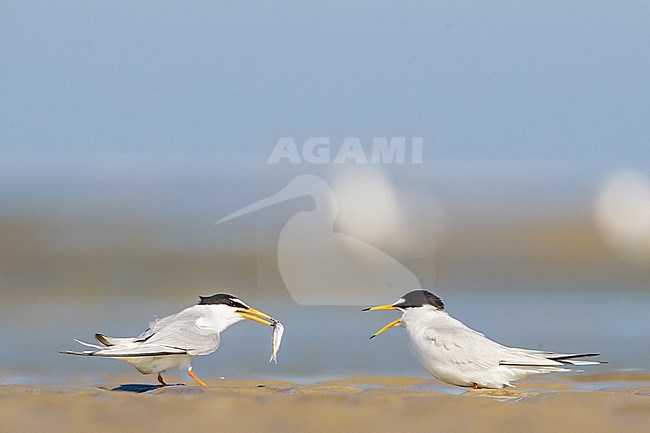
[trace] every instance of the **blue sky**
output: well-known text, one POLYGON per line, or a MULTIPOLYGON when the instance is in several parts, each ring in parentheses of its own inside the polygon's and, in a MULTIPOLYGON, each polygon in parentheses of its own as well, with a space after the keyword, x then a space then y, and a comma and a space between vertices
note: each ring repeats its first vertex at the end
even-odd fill
POLYGON ((194 154, 236 158, 243 154, 269 154, 278 137, 421 136, 435 148, 435 158, 469 160, 534 160, 621 165, 646 169, 650 160, 650 5, 646 2, 388 2, 178 2, 37 2, 1 1, 0 28, 0 152, 7 157, 25 152, 52 154, 194 154))

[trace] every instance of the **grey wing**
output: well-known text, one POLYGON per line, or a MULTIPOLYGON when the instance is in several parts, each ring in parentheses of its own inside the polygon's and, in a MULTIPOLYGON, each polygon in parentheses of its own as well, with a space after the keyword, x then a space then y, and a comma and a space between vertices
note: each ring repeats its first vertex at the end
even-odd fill
MULTIPOLYGON (((186 350, 173 348, 165 346, 154 345, 150 345, 146 344, 129 344, 121 346, 114 346, 103 348, 99 350, 79 351, 62 351, 59 353, 74 355, 90 356, 116 358, 144 357, 174 355, 182 355, 187 354, 186 350)), ((83 345, 87 345, 89 344, 76 340, 83 345)))
POLYGON ((213 352, 218 348, 220 341, 219 334, 215 332, 211 329, 200 326, 202 315, 190 309, 187 309, 173 315, 157 320, 151 324, 150 328, 137 338, 145 345, 161 346, 184 350, 190 355, 205 355, 213 352))
POLYGON ((425 333, 425 340, 435 347, 435 352, 440 359, 445 363, 449 363, 458 365, 468 369, 479 370, 498 366, 499 362, 498 352, 499 352, 498 344, 491 341, 481 334, 468 328, 454 327, 439 329, 428 329, 425 333))
POLYGON ((544 367, 551 367, 562 365, 561 363, 544 357, 532 351, 509 348, 493 341, 478 332, 459 323, 460 326, 455 326, 443 329, 427 330, 424 337, 432 344, 436 346, 438 355, 446 361, 454 364, 461 365, 465 368, 479 370, 496 367, 500 365, 522 365, 544 367))

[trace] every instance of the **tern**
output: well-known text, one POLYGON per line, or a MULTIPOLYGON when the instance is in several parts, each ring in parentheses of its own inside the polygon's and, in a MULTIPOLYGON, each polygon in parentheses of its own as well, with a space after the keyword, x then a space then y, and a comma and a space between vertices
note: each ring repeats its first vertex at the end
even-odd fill
POLYGON ((405 327, 409 338, 409 349, 424 369, 437 379, 450 384, 463 387, 498 389, 508 386, 515 386, 511 382, 533 375, 554 372, 571 371, 563 367, 567 365, 592 365, 605 363, 600 361, 583 361, 575 358, 599 356, 595 353, 573 354, 562 354, 535 350, 507 347, 493 341, 450 316, 445 310, 444 302, 431 292, 424 290, 416 290, 408 293, 394 303, 367 308, 362 311, 387 310, 397 310, 402 313, 402 317, 391 322, 372 335, 371 339, 396 326, 405 327))
POLYGON ((126 361, 143 374, 157 374, 157 378, 162 386, 167 386, 161 374, 171 369, 186 369, 190 377, 202 386, 206 386, 204 382, 196 376, 192 369, 191 359, 199 355, 207 355, 216 351, 220 343, 220 334, 231 326, 245 319, 272 326, 278 322, 270 316, 249 306, 242 300, 228 294, 217 294, 206 297, 200 296, 199 303, 172 315, 156 320, 150 324, 148 329, 137 337, 117 338, 98 333, 94 336, 101 346, 76 340, 79 344, 96 349, 85 351, 62 351, 63 354, 111 358, 126 361))

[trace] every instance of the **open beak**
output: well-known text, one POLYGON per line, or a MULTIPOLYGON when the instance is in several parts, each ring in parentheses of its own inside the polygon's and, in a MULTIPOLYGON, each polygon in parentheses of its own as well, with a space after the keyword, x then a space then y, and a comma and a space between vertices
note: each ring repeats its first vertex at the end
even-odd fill
POLYGON ((239 309, 235 312, 246 319, 254 321, 261 324, 268 325, 272 326, 276 321, 275 319, 268 315, 251 307, 245 309, 239 309))
MULTIPOLYGON (((370 338, 371 339, 383 333, 389 329, 399 324, 401 320, 401 317, 389 323, 383 327, 373 334, 370 338)), ((389 310, 397 310, 397 308, 392 305, 381 305, 379 306, 375 306, 364 309, 361 311, 389 310)))

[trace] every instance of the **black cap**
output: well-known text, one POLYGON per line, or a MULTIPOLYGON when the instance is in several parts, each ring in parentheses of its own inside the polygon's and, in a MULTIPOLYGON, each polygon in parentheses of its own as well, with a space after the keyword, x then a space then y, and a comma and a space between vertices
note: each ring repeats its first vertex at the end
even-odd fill
POLYGON ((220 304, 229 306, 235 308, 242 308, 246 309, 249 308, 244 302, 237 298, 231 295, 227 294, 216 294, 211 296, 199 296, 200 300, 198 305, 218 305, 220 304))
POLYGON ((437 309, 444 310, 444 303, 437 295, 425 290, 415 290, 406 294, 392 306, 402 309, 421 307, 425 305, 431 305, 437 309))

